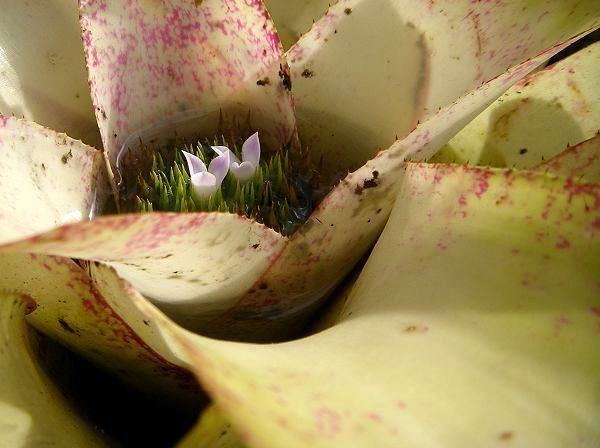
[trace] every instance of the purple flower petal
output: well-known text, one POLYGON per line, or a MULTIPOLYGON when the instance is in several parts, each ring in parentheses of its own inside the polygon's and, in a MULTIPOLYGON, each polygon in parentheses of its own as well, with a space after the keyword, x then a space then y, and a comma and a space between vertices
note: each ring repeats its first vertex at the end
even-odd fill
POLYGON ((186 159, 188 166, 190 177, 191 177, 195 174, 208 171, 205 165, 200 158, 186 151, 182 151, 186 159))
POLYGON ((230 163, 232 163, 236 162, 239 164, 241 163, 239 159, 237 157, 228 147, 224 146, 212 146, 212 148, 218 155, 222 155, 224 152, 229 151, 230 155, 230 163))
MULTIPOLYGON (((220 186, 227 173, 229 169, 231 158, 231 152, 227 147, 225 151, 224 149, 221 154, 212 160, 209 165, 208 171, 214 175, 217 181, 217 186, 220 186)), ((212 147, 215 152, 219 153, 215 148, 217 147, 212 147)))
POLYGON ((191 176, 191 182, 194 188, 194 190, 197 196, 205 198, 210 196, 216 192, 218 187, 217 180, 215 176, 209 172, 200 172, 191 176))
POLYGON ((260 143, 259 139, 258 132, 256 132, 245 141, 242 147, 242 157, 244 162, 250 162, 254 167, 258 166, 260 159, 260 143))
POLYGON ((248 161, 245 161, 241 164, 234 162, 231 165, 230 169, 234 176, 241 182, 245 182, 251 179, 255 171, 256 167, 248 161))

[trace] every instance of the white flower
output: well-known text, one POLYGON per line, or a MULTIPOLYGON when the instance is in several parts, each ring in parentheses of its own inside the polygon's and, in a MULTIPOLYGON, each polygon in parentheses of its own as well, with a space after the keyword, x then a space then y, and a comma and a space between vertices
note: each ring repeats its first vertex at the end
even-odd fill
POLYGON ((195 193, 202 198, 211 196, 218 190, 229 169, 230 161, 230 151, 226 151, 213 159, 210 163, 208 169, 201 159, 194 155, 186 151, 182 151, 186 159, 190 175, 190 180, 194 188, 195 193))
POLYGON ((242 147, 242 163, 226 146, 214 146, 212 147, 215 152, 221 156, 226 153, 230 153, 230 169, 234 176, 241 182, 246 182, 251 179, 255 171, 259 164, 260 158, 260 143, 257 131, 245 141, 242 147))

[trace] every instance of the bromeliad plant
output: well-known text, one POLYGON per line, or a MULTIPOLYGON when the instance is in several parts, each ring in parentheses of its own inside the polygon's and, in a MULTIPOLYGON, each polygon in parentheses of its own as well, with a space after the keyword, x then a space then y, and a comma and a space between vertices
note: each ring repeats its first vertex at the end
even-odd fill
MULTIPOLYGON (((265 2, 282 33, 285 52, 263 3, 240 1, 85 1, 79 2, 90 87, 104 153, 33 123, 3 115, 0 121, 2 220, 1 283, 4 302, 2 317, 11 339, 22 337, 10 325, 10 312, 26 312, 29 323, 129 381, 177 402, 189 400, 194 383, 185 368, 191 368, 226 419, 248 446, 322 446, 422 444, 466 445, 521 440, 530 445, 594 443, 599 410, 593 394, 597 387, 595 338, 598 310, 595 278, 598 211, 597 182, 505 170, 405 164, 406 158, 425 159, 434 153, 491 101, 578 36, 598 25, 597 2, 529 2, 517 7, 512 2, 440 2, 343 0, 328 8, 318 0, 305 5, 273 0, 265 2), (215 144, 188 147, 186 156, 168 142, 179 136, 191 143, 220 136, 221 116, 239 124, 250 114, 249 126, 231 125, 235 139, 259 132, 261 143, 272 149, 289 148, 288 158, 309 146, 322 176, 341 180, 290 238, 251 219, 253 212, 128 213, 72 223, 74 219, 97 216, 111 189, 123 205, 118 174, 141 186, 138 205, 146 210, 179 197, 179 184, 185 196, 207 208, 226 166, 242 179, 224 177, 221 190, 251 187, 264 168, 250 152, 233 154, 215 144), (177 321, 208 334, 258 340, 273 339, 304 325, 305 319, 378 238, 395 203, 392 219, 341 312, 332 316, 333 327, 300 341, 268 346, 229 343, 191 334, 167 319, 148 299, 177 321), (124 150, 150 170, 125 170, 118 157, 124 150), (558 389, 583 412, 544 399, 558 389), (327 13, 311 27, 313 8, 327 13), (508 256, 513 260, 507 269, 496 269, 508 256), (170 159, 155 148, 170 148, 170 159), (452 366, 441 377, 438 365, 452 366), (482 421, 475 433, 469 422, 482 421)), ((44 439, 72 444, 85 440, 102 445, 62 399, 36 406, 41 381, 34 381, 33 392, 5 390, 0 415, 15 423, 11 437, 28 437, 28 415, 48 414, 56 420, 38 426, 44 439)), ((81 122, 51 111, 50 101, 36 109, 20 95, 31 91, 17 61, 23 60, 2 42, 9 82, 22 84, 3 95, 3 114, 12 109, 100 146, 81 122)), ((60 82, 54 108, 86 111, 68 84, 60 82)), ((217 429, 203 418, 188 442, 207 441, 217 429)), ((10 351, 1 353, 8 372, 27 370, 10 351)), ((582 145, 559 163, 570 160, 597 148, 597 138, 582 145)), ((29 5, 10 6, 25 18, 29 5)), ((513 123, 504 110, 499 127, 513 123)), ((63 41, 67 50, 79 40, 63 41)))

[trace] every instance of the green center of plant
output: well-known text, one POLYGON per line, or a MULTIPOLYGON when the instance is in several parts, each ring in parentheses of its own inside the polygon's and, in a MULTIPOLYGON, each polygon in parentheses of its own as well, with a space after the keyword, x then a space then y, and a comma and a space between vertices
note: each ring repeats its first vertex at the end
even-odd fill
POLYGON ((305 157, 300 154, 293 159, 285 149, 272 153, 267 152, 254 167, 253 173, 241 180, 232 169, 227 171, 216 191, 209 194, 198 194, 198 178, 194 183, 189 160, 193 155, 203 163, 204 174, 209 178, 213 160, 220 155, 213 149, 225 147, 231 151, 231 159, 242 163, 244 156, 240 150, 241 142, 222 138, 211 143, 207 141, 179 145, 175 144, 158 150, 142 146, 142 154, 152 154, 151 163, 138 160, 127 165, 125 172, 130 174, 120 184, 120 199, 122 212, 227 212, 242 215, 268 226, 285 236, 291 234, 307 220, 313 208, 312 187, 305 157), (295 170, 294 165, 303 168, 295 170))

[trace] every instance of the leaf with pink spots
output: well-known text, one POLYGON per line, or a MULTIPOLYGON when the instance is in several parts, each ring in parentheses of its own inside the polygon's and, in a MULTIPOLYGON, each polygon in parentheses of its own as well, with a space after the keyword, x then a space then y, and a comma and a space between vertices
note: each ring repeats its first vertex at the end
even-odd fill
POLYGON ((530 168, 563 152, 568 147, 591 138, 597 133, 600 120, 600 75, 597 62, 600 58, 600 43, 594 43, 555 64, 530 74, 512 87, 456 135, 432 158, 432 162, 443 162, 468 163, 476 165, 503 166, 522 168, 530 168))
POLYGON ((581 442, 590 448, 599 435, 597 424, 600 408, 595 391, 599 388, 600 348, 598 343, 600 230, 592 224, 600 217, 600 186, 542 174, 451 165, 408 164, 388 225, 333 323, 326 329, 302 339, 281 344, 261 345, 217 341, 183 331, 139 297, 130 298, 160 327, 168 344, 193 367, 199 379, 240 439, 248 446, 266 447, 418 446, 425 444, 487 446, 511 439, 528 446, 570 446, 581 442))

